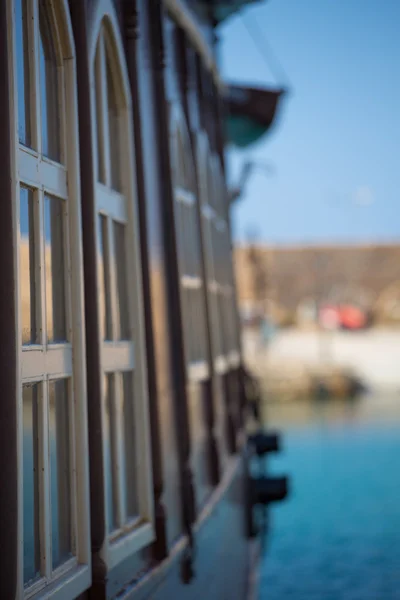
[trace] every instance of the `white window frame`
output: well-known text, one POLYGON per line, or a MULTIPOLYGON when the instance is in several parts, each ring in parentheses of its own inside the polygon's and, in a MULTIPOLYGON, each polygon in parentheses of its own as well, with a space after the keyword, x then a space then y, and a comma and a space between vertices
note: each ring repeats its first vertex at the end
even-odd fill
MULTIPOLYGON (((100 555, 110 569, 155 540, 152 470, 145 347, 145 338, 143 312, 143 289, 141 281, 138 206, 135 182, 135 160, 133 140, 133 121, 129 80, 117 16, 112 0, 99 0, 89 19, 89 46, 92 129, 94 188, 96 192, 96 214, 104 214, 126 226, 126 265, 130 320, 130 340, 116 341, 104 341, 99 330, 98 342, 100 350, 101 372, 103 444, 103 469, 106 470, 104 433, 105 423, 104 373, 132 371, 134 375, 134 409, 139 515, 118 530, 106 535, 100 555), (121 157, 123 162, 121 170, 124 174, 122 184, 123 194, 110 189, 110 174, 106 171, 106 184, 99 183, 97 152, 98 148, 96 114, 96 52, 99 42, 102 56, 106 47, 114 71, 117 75, 122 106, 120 113, 120 130, 123 137, 124 151, 121 157), (107 42, 103 41, 106 29, 107 42)), ((107 93, 101 99, 103 124, 104 148, 109 149, 108 127, 105 116, 107 109, 107 93)), ((118 479, 119 493, 123 493, 123 479, 118 479)), ((100 64, 104 80, 105 54, 100 64)), ((106 532, 108 532, 108 510, 105 511, 106 532)), ((98 229, 96 226, 96 246, 99 251, 98 229)), ((107 502, 106 489, 104 489, 105 507, 107 502)), ((119 452, 118 461, 123 458, 119 452)), ((111 314, 115 317, 115 309, 111 314)), ((122 513, 121 521, 125 520, 122 513)), ((120 420, 118 426, 123 426, 120 420)))
POLYGON ((217 154, 213 154, 211 158, 211 167, 213 182, 213 191, 216 199, 214 209, 214 226, 219 238, 218 244, 223 245, 218 251, 222 251, 224 267, 217 276, 218 286, 218 292, 224 305, 223 314, 223 320, 226 320, 227 330, 225 330, 226 338, 224 341, 224 352, 226 359, 231 367, 236 368, 240 363, 240 357, 238 347, 237 322, 235 317, 236 307, 235 290, 233 276, 233 268, 229 222, 229 212, 226 189, 220 159, 217 154))
MULTIPOLYGON (((13 0, 7 0, 10 88, 10 112, 13 123, 11 133, 14 222, 15 268, 16 275, 15 300, 17 308, 16 327, 18 339, 17 370, 18 394, 16 405, 18 429, 18 490, 18 571, 17 598, 64 600, 74 598, 91 586, 90 519, 86 387, 85 325, 83 291, 83 263, 81 229, 78 125, 76 67, 76 56, 67 0, 49 4, 53 20, 55 41, 63 66, 60 84, 65 88, 60 114, 65 117, 61 127, 61 158, 64 164, 57 163, 45 157, 41 152, 41 125, 40 102, 36 100, 40 91, 39 72, 39 21, 38 0, 31 0, 29 4, 31 33, 34 37, 34 50, 30 72, 33 76, 31 87, 33 111, 32 128, 37 150, 24 147, 18 140, 18 90, 16 73, 15 6, 13 0), (69 429, 71 435, 72 481, 72 511, 76 526, 75 556, 51 574, 51 547, 49 521, 49 483, 47 411, 47 386, 43 385, 44 408, 40 411, 41 442, 39 446, 39 463, 44 466, 42 488, 40 497, 41 523, 41 539, 45 545, 45 556, 41 557, 43 577, 25 590, 23 579, 23 466, 22 384, 26 382, 46 382, 66 377, 72 378, 70 405, 73 409, 69 429), (45 337, 45 326, 41 331, 38 345, 22 346, 22 330, 20 284, 20 184, 33 189, 42 208, 45 192, 65 200, 65 252, 67 342, 49 345, 45 337)), ((45 277, 43 272, 40 279, 41 300, 41 323, 46 323, 46 300, 45 277)), ((39 231, 41 264, 44 264, 43 219, 39 216, 39 231)))
MULTIPOLYGON (((179 237, 184 236, 186 227, 194 226, 199 237, 198 273, 186 273, 186 268, 183 259, 181 250, 178 246, 178 255, 183 327, 186 335, 184 341, 187 358, 187 373, 190 381, 201 381, 209 378, 209 367, 207 361, 207 341, 205 328, 202 332, 196 331, 196 325, 189 320, 190 314, 185 296, 185 291, 191 289, 198 289, 198 301, 203 303, 204 328, 206 327, 205 312, 205 303, 203 279, 201 269, 201 252, 200 237, 201 233, 198 228, 198 198, 195 173, 195 166, 193 158, 189 133, 186 121, 181 105, 175 102, 170 107, 170 140, 173 183, 175 226, 179 245, 179 237), (181 210, 182 204, 191 208, 191 223, 181 223, 181 210), (179 172, 179 166, 183 161, 186 171, 190 173, 190 183, 181 183, 182 176, 179 172), (203 354, 202 358, 191 359, 192 354, 203 354), (201 348, 201 341, 198 337, 198 333, 203 334, 203 343, 201 348), (181 145, 184 150, 182 156, 180 156, 181 145)), ((184 248, 183 253, 188 249, 184 248)))
POLYGON ((205 255, 207 286, 212 333, 212 353, 215 373, 224 374, 228 368, 227 358, 224 351, 223 325, 219 307, 219 297, 221 293, 221 285, 218 279, 217 273, 215 229, 225 227, 224 223, 219 217, 214 205, 210 200, 212 196, 216 197, 215 188, 216 183, 215 178, 213 157, 210 150, 208 138, 205 132, 201 131, 197 136, 197 163, 199 187, 201 220, 201 230, 203 238, 203 246, 205 255))

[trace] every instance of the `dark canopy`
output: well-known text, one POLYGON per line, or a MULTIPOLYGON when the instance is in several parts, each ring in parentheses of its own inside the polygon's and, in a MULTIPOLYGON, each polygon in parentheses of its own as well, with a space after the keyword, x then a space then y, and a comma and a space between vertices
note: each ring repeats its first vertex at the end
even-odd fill
POLYGON ((284 93, 284 89, 271 89, 250 87, 246 87, 235 85, 231 85, 226 88, 225 102, 226 114, 226 133, 228 142, 238 147, 246 147, 256 141, 268 131, 275 120, 279 101, 284 93))
POLYGON ((192 5, 195 10, 204 16, 212 16, 216 25, 218 25, 232 15, 248 5, 260 2, 264 0, 191 0, 190 4, 192 5))

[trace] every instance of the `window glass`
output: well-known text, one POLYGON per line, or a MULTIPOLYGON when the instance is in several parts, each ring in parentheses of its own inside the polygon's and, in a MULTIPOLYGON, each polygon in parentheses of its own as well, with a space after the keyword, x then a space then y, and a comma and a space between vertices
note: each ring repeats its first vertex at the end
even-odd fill
POLYGON ((71 490, 70 447, 69 424, 71 420, 68 390, 68 380, 62 379, 49 382, 49 446, 50 468, 51 512, 52 538, 52 564, 53 570, 72 556, 72 529, 71 506, 71 490))
POLYGON ((27 188, 21 186, 20 191, 20 279, 21 313, 22 343, 25 345, 39 343, 37 321, 37 306, 36 302, 39 286, 37 279, 36 258, 37 251, 35 235, 34 200, 33 192, 27 188))
POLYGON ((16 34, 16 51, 17 73, 18 97, 18 131, 19 141, 27 146, 31 145, 30 94, 29 52, 27 0, 16 0, 15 4, 16 34))
POLYGON ((23 386, 22 406, 23 410, 23 516, 24 538, 23 550, 24 558, 24 584, 27 585, 40 576, 40 554, 39 493, 39 441, 38 393, 39 389, 38 384, 28 384, 23 386))
POLYGON ((42 141, 42 153, 48 157, 58 162, 61 160, 60 141, 61 124, 60 119, 60 108, 59 77, 56 52, 53 37, 53 29, 49 17, 49 13, 46 0, 39 0, 39 25, 40 29, 39 44, 40 90, 42 141))
POLYGON ((103 215, 99 215, 99 274, 100 311, 100 315, 103 337, 104 340, 112 340, 112 325, 111 302, 111 283, 110 260, 110 253, 108 229, 108 219, 103 215))
POLYGON ((116 313, 117 311, 116 322, 119 330, 117 338, 126 340, 130 338, 129 325, 128 296, 126 264, 126 242, 125 238, 126 226, 115 221, 113 222, 114 238, 114 247, 115 267, 117 284, 116 313))
POLYGON ((121 157, 120 153, 121 143, 121 136, 118 105, 115 87, 112 75, 111 67, 107 56, 106 64, 107 84, 108 110, 108 120, 110 147, 110 161, 111 187, 118 191, 122 191, 121 176, 121 157))
POLYGON ((137 474, 136 460, 135 437, 135 429, 133 387, 133 372, 125 372, 122 374, 123 380, 123 409, 124 431, 125 482, 126 488, 126 508, 128 517, 133 517, 138 514, 137 489, 136 472, 137 474))
POLYGON ((98 178, 99 181, 104 184, 106 183, 105 168, 104 137, 102 116, 102 91, 101 68, 100 43, 98 45, 95 58, 95 84, 96 96, 95 100, 96 116, 97 140, 97 156, 98 178))
POLYGON ((46 294, 46 304, 47 338, 49 343, 54 343, 66 341, 67 337, 66 324, 66 296, 65 273, 64 242, 64 212, 65 208, 64 201, 55 197, 45 196, 44 203, 45 256, 46 294))
POLYGON ((117 488, 117 454, 116 449, 117 445, 116 432, 115 398, 114 381, 114 376, 108 373, 105 377, 105 421, 104 425, 105 459, 106 505, 107 503, 108 527, 108 531, 111 532, 117 528, 118 524, 118 518, 117 509, 118 505, 117 488))

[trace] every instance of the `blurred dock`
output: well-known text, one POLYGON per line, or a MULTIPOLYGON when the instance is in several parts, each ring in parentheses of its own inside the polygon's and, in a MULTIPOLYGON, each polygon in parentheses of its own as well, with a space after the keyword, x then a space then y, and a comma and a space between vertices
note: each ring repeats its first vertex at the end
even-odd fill
POLYGON ((372 393, 387 393, 391 394, 400 392, 400 329, 373 329, 357 332, 335 331, 305 331, 297 329, 286 329, 277 331, 267 344, 263 343, 260 335, 254 331, 244 331, 243 336, 243 347, 246 361, 273 393, 286 395, 290 399, 309 394, 311 385, 318 377, 327 378, 340 388, 340 380, 351 376, 362 382, 372 393))

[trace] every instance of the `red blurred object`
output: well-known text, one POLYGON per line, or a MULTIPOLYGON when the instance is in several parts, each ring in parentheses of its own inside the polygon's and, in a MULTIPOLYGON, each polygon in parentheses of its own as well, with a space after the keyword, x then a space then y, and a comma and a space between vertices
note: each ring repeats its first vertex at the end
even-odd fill
POLYGON ((340 320, 339 309, 335 306, 331 305, 327 305, 322 307, 319 314, 319 319, 320 323, 324 328, 329 329, 338 329, 340 325, 340 320))
POLYGON ((345 305, 340 307, 339 311, 340 319, 341 326, 347 329, 357 330, 365 327, 367 323, 367 319, 365 313, 360 309, 356 307, 349 305, 345 305))
POLYGON ((341 305, 337 306, 333 305, 326 305, 319 311, 319 321, 322 326, 327 329, 336 329, 341 328, 351 330, 357 330, 365 328, 367 325, 367 314, 361 309, 352 305, 341 305))

